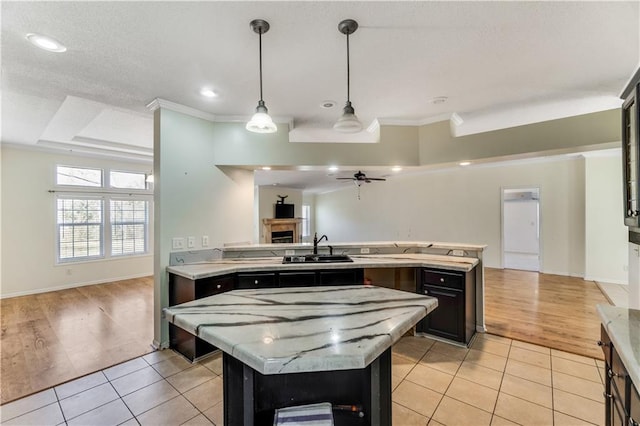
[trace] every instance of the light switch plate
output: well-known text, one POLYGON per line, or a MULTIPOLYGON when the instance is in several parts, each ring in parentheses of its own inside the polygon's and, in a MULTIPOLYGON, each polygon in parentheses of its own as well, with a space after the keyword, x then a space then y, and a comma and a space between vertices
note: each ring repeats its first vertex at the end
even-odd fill
POLYGON ((452 253, 455 256, 464 256, 465 254, 464 250, 453 250, 452 253))
POLYGON ((182 237, 177 237, 172 239, 172 249, 177 250, 186 248, 185 247, 185 239, 182 237))
POLYGON ((194 236, 189 236, 187 240, 187 247, 190 248, 195 248, 195 240, 196 240, 194 236))
POLYGON ((202 236, 202 247, 208 247, 209 245, 209 237, 205 235, 206 236, 202 236))
POLYGON ((361 254, 368 254, 370 253, 370 249, 368 248, 361 248, 360 251, 361 254))

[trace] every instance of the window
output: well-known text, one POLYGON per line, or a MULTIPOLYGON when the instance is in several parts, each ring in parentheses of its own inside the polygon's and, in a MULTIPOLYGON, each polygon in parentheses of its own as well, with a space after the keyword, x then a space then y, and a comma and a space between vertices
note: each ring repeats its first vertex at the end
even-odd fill
POLYGON ((140 200, 110 200, 111 230, 111 254, 115 256, 146 253, 147 249, 147 240, 146 236, 147 232, 148 215, 147 208, 148 202, 140 200))
POLYGON ((310 206, 308 205, 303 205, 302 208, 302 237, 306 237, 310 235, 310 206))
POLYGON ((141 189, 143 190, 147 188, 146 184, 146 180, 147 176, 145 173, 123 172, 119 171, 110 171, 110 185, 112 188, 129 189, 141 189))
POLYGON ((56 199, 57 257, 59 263, 144 254, 149 252, 149 223, 152 192, 147 188, 146 173, 63 166, 56 166, 56 182, 59 194, 56 199))
POLYGON ((84 168, 61 166, 57 166, 56 183, 58 185, 66 185, 92 187, 103 187, 103 175, 101 169, 96 169, 84 168))
POLYGON ((58 198, 57 203, 57 220, 59 251, 58 257, 59 261, 63 261, 101 257, 103 253, 103 220, 103 203, 102 199, 58 198))

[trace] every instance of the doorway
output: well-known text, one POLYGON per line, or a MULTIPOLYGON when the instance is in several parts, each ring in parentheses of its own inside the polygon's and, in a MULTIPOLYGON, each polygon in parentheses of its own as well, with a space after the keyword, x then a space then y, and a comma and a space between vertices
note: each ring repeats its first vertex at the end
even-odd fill
POLYGON ((502 260, 503 268, 536 271, 540 271, 540 231, 539 188, 522 188, 508 189, 502 188, 502 260))

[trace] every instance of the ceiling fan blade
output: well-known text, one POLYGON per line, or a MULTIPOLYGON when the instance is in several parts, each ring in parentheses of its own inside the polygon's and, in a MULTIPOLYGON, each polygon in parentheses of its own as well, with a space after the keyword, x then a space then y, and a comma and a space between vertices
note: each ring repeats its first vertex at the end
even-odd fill
POLYGON ((386 179, 384 178, 367 178, 368 180, 373 181, 386 181, 386 179))
POLYGON ((335 179, 339 180, 355 180, 354 178, 350 178, 339 177, 335 179))

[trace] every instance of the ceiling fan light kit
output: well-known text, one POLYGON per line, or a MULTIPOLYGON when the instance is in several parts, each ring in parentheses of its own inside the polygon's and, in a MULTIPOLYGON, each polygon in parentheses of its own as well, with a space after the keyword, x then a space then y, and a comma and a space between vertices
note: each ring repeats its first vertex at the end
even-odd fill
POLYGON ((357 30, 358 24, 355 20, 349 19, 345 19, 338 24, 338 29, 341 33, 346 35, 347 57, 347 100, 342 115, 333 126, 334 130, 345 133, 354 133, 362 130, 362 125, 356 115, 353 107, 350 101, 350 61, 349 36, 357 30))
POLYGON ((255 113, 246 125, 246 130, 256 133, 273 133, 277 131, 277 127, 268 113, 268 110, 263 99, 262 76, 262 34, 265 34, 269 30, 270 26, 267 21, 260 19, 256 19, 250 22, 250 28, 259 35, 259 53, 260 87, 260 97, 255 113))

